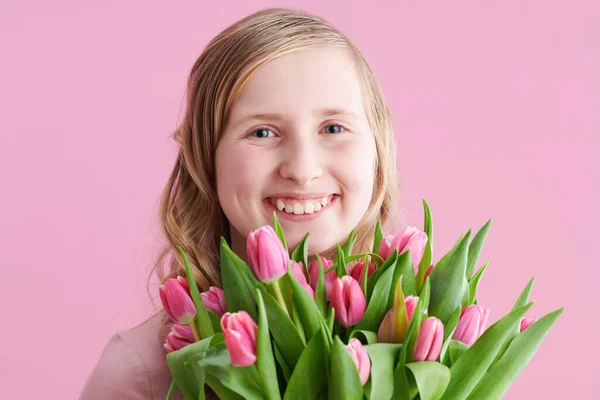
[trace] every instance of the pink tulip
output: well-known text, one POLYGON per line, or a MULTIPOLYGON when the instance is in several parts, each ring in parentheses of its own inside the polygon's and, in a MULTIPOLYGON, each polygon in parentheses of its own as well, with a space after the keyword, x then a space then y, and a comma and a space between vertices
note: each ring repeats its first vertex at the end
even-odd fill
POLYGON ((176 279, 191 297, 190 288, 189 289, 189 284, 186 277, 181 276, 177 276, 176 279))
POLYGON ((220 317, 227 311, 226 304, 225 295, 223 290, 215 286, 211 286, 206 292, 200 293, 201 298, 206 308, 211 311, 215 314, 220 317))
POLYGON ((479 338, 485 329, 489 315, 490 310, 479 305, 469 305, 462 310, 460 319, 452 338, 460 341, 470 346, 479 338))
POLYGON ((315 297, 314 291, 311 286, 308 284, 302 263, 302 262, 299 263, 292 260, 290 262, 292 275, 311 296, 314 301, 315 297))
POLYGON ((163 346, 167 353, 175 351, 195 342, 194 336, 190 327, 186 325, 173 324, 163 346))
POLYGON ((361 384, 361 385, 365 385, 369 378, 371 366, 371 362, 367 352, 360 341, 356 338, 352 338, 346 347, 348 350, 357 368, 361 384))
POLYGON ((346 327, 356 325, 364 314, 366 307, 366 302, 365 297, 361 288, 357 281, 349 275, 338 278, 333 282, 331 290, 331 305, 335 310, 335 320, 342 325, 346 327))
POLYGON ((394 249, 398 249, 398 254, 401 254, 408 249, 410 249, 410 253, 413 264, 413 269, 417 270, 425 251, 425 247, 428 239, 426 233, 419 231, 416 227, 408 226, 396 235, 387 235, 381 242, 379 250, 379 255, 384 259, 386 259, 393 253, 394 249))
POLYGON ((177 323, 186 325, 192 322, 196 314, 196 308, 189 294, 179 281, 173 278, 167 280, 166 284, 160 286, 159 290, 161 301, 166 312, 173 321, 177 323))
POLYGON ((444 336, 444 328, 441 320, 435 317, 429 317, 422 322, 416 343, 413 357, 414 361, 435 361, 439 356, 443 342, 444 336))
POLYGON ((425 273, 424 278, 425 279, 427 278, 432 271, 434 267, 433 263, 432 265, 429 266, 425 273))
MULTIPOLYGON (((398 327, 396 326, 397 322, 396 309, 392 308, 386 313, 378 331, 378 342, 387 343, 399 343, 403 341, 405 332, 397 332, 398 327)), ((410 295, 404 298, 404 302, 406 309, 407 318, 409 325, 420 297, 410 295)))
POLYGON ((524 331, 526 329, 538 320, 538 318, 536 317, 531 318, 525 317, 523 318, 522 318, 520 326, 520 332, 524 331))
POLYGON ((257 348, 257 332, 258 326, 252 319, 248 313, 242 310, 235 313, 225 313, 221 319, 221 326, 225 341, 231 360, 233 366, 248 366, 253 364, 257 358, 256 354, 257 348))
MULTIPOLYGON (((309 267, 310 285, 315 292, 316 292, 317 283, 318 279, 318 273, 319 269, 318 260, 313 261, 309 267)), ((330 298, 331 286, 337 277, 337 274, 335 270, 325 273, 325 277, 326 299, 329 300, 330 298)), ((322 263, 325 270, 333 266, 334 262, 325 258, 321 256, 322 263)))
POLYGON ((247 253, 250 267, 258 279, 264 282, 272 282, 277 280, 287 272, 288 268, 289 255, 279 238, 271 226, 267 225, 249 233, 247 239, 247 253))
MULTIPOLYGON (((354 265, 354 266, 350 272, 350 276, 351 276, 356 280, 358 281, 361 286, 362 286, 362 282, 364 273, 364 268, 365 264, 364 261, 363 261, 354 265)), ((375 271, 375 267, 374 266, 370 261, 368 265, 367 278, 371 276, 375 271)))

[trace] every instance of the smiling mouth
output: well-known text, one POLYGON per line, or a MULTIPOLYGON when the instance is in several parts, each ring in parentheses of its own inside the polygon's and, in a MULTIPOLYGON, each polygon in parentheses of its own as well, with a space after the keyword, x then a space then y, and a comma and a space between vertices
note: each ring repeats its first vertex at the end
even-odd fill
POLYGON ((283 198, 270 197, 266 200, 279 211, 295 215, 316 214, 327 208, 330 204, 338 195, 334 194, 314 199, 305 199, 283 198))

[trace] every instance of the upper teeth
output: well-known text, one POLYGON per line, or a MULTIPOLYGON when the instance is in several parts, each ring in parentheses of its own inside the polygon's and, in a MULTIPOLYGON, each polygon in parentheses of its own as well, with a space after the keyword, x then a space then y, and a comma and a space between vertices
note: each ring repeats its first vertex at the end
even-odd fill
POLYGON ((276 206, 279 211, 285 210, 285 212, 299 215, 300 214, 311 214, 319 211, 329 203, 329 197, 323 197, 322 199, 308 200, 291 200, 276 199, 276 206))

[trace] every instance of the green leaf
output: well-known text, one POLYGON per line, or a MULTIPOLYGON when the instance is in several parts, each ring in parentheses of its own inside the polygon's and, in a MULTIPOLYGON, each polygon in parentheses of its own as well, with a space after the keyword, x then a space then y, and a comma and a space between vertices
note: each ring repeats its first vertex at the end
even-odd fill
POLYGON ((465 306, 469 299, 469 288, 465 273, 468 253, 468 247, 471 229, 466 234, 461 237, 450 251, 440 259, 428 277, 429 277, 431 285, 431 298, 429 308, 429 314, 438 317, 445 325, 454 310, 458 307, 465 306))
POLYGON ((467 399, 500 399, 505 393, 532 358, 556 320, 563 313, 563 307, 545 315, 522 332, 514 339, 500 360, 496 362, 491 366, 467 399))
POLYGON ((476 292, 478 287, 479 282, 489 262, 489 258, 484 264, 477 272, 469 282, 469 300, 468 304, 473 304, 474 301, 476 296, 476 292))
POLYGON ((450 342, 458 324, 461 314, 461 309, 459 306, 453 313, 444 328, 444 342, 443 342, 440 354, 440 360, 444 361, 446 354, 446 352, 449 346, 450 342))
POLYGON ((215 333, 223 332, 222 331, 220 323, 220 317, 209 310, 207 310, 213 329, 215 333))
POLYGON ((389 268, 394 269, 398 257, 398 253, 395 248, 393 252, 388 258, 380 267, 375 270, 375 271, 367 281, 368 285, 368 295, 367 297, 370 301, 374 288, 382 274, 386 272, 389 268))
POLYGON ((287 244, 283 230, 279 221, 276 214, 276 210, 273 213, 274 224, 274 228, 275 232, 282 243, 287 252, 289 252, 287 244))
POLYGON ((204 384, 204 372, 196 370, 186 364, 197 354, 206 352, 210 347, 212 337, 209 337, 184 347, 181 349, 167 354, 166 358, 168 367, 176 385, 185 398, 197 398, 204 384))
POLYGON ((207 374, 206 377, 206 382, 209 387, 215 392, 219 399, 224 400, 244 400, 244 398, 238 394, 224 386, 217 377, 207 374))
POLYGON ((375 267, 380 266, 384 263, 385 260, 375 253, 367 252, 369 253, 361 253, 345 257, 346 263, 349 263, 353 261, 357 260, 366 256, 370 256, 375 267))
POLYGON ((451 339, 448 347, 448 351, 451 365, 455 364, 462 355, 469 349, 468 345, 460 341, 451 339))
POLYGON ((364 346, 368 354, 371 361, 371 369, 369 381, 364 385, 364 392, 368 400, 391 400, 394 389, 394 369, 398 355, 402 347, 402 344, 376 343, 364 346))
POLYGON ((288 382, 290 378, 292 373, 292 369, 288 366, 276 342, 273 342, 273 346, 275 358, 280 366, 286 382, 288 382))
POLYGON ((441 398, 450 380, 451 375, 450 370, 445 366, 437 362, 425 361, 406 364, 406 368, 410 371, 419 390, 419 398, 422 400, 437 400, 441 398))
MULTIPOLYGON (((394 270, 391 287, 395 288, 399 278, 402 276, 402 282, 401 280, 402 290, 404 295, 416 295, 416 282, 409 249, 398 256, 394 270)), ((389 310, 392 306, 394 301, 394 291, 391 291, 388 300, 387 307, 389 310)))
POLYGON ((181 246, 177 246, 183 258, 186 271, 186 277, 190 291, 191 297, 196 309, 196 319, 201 337, 207 337, 213 335, 214 331, 206 308, 201 298, 200 293, 193 275, 186 255, 181 246))
POLYGON ((341 277, 348 274, 347 268, 346 264, 344 251, 339 244, 336 244, 338 253, 335 262, 338 277, 341 277))
POLYGON ((246 311, 255 321, 257 318, 257 311, 253 298, 253 294, 260 285, 246 263, 237 256, 229 247, 224 238, 221 238, 221 278, 226 300, 227 306, 229 312, 236 312, 240 310, 246 311))
POLYGON ((332 306, 332 308, 330 308, 329 314, 326 321, 324 322, 326 322, 327 330, 329 333, 333 331, 334 327, 335 319, 335 310, 332 306))
MULTIPOLYGON (((258 311, 257 352, 257 359, 256 364, 261 384, 261 387, 267 399, 274 400, 281 399, 278 386, 277 375, 269 331, 268 317, 264 302, 260 290, 256 290, 256 295, 258 311)), ((290 330, 295 333, 294 329, 290 330)))
POLYGON ((405 366, 406 364, 406 352, 403 346, 400 352, 397 363, 394 373, 394 389, 392 397, 395 400, 412 400, 416 394, 411 388, 408 378, 405 366))
POLYGON ((302 262, 306 273, 308 276, 308 244, 310 233, 307 233, 304 238, 302 242, 295 248, 292 254, 291 259, 297 262, 302 262))
POLYGON ((478 232, 469 246, 467 267, 466 270, 466 276, 469 280, 472 275, 486 237, 490 226, 493 219, 489 219, 486 223, 478 232))
POLYGON ((375 229, 374 240, 372 252, 378 254, 379 252, 380 245, 383 238, 383 234, 381 230, 381 226, 380 221, 377 221, 375 229))
POLYGON ((305 346, 293 322, 283 308, 275 298, 263 289, 262 294, 264 301, 264 306, 267 312, 268 325, 274 340, 277 344, 288 367, 294 368, 305 346))
POLYGON ((219 399, 229 399, 233 400, 244 399, 241 395, 224 385, 218 377, 207 372, 205 381, 208 386, 216 393, 219 399))
POLYGON ((458 360, 451 368, 451 380, 443 398, 448 399, 466 398, 484 374, 494 359, 503 344, 516 324, 519 324, 522 317, 528 311, 532 304, 532 302, 523 307, 511 312, 488 328, 482 335, 458 360))
POLYGON ((308 399, 317 400, 322 392, 326 392, 327 384, 327 366, 330 355, 327 349, 328 347, 326 336, 322 333, 318 333, 313 335, 309 341, 296 366, 288 383, 283 399, 285 400, 308 399))
POLYGON ((417 339, 420 331, 420 327, 423 319, 423 302, 420 298, 414 311, 409 325, 407 331, 406 336, 404 341, 405 345, 402 350, 402 352, 407 354, 403 355, 403 359, 406 360, 412 361, 416 344, 417 339))
POLYGON ((362 280, 360 283, 361 289, 365 298, 365 299, 368 303, 369 300, 368 295, 368 288, 367 286, 368 282, 369 260, 368 256, 365 255, 364 260, 363 259, 364 266, 362 276, 362 280))
POLYGON ((345 257, 346 256, 351 256, 353 247, 355 243, 357 238, 355 233, 355 229, 353 229, 349 235, 349 236, 346 241, 343 248, 345 257))
POLYGON ((363 388, 361 384, 357 368, 349 352, 338 336, 335 336, 331 349, 331 356, 330 371, 331 381, 328 382, 328 398, 332 399, 359 400, 363 400, 363 388))
POLYGON ((166 400, 170 400, 177 386, 176 385, 174 380, 173 380, 169 388, 166 398, 166 400))
POLYGON ((420 301, 422 298, 423 309, 424 311, 428 310, 431 294, 431 287, 429 277, 427 277, 423 285, 419 294, 420 301))
POLYGON ((369 345, 378 343, 377 342, 377 333, 372 331, 362 330, 353 330, 349 336, 349 340, 355 337, 360 340, 364 344, 365 342, 369 345))
MULTIPOLYGON (((320 312, 312 298, 300 284, 292 276, 289 283, 291 283, 294 300, 294 306, 305 330, 307 340, 310 340, 320 329, 320 325, 319 318, 321 318, 320 312)), ((288 270, 288 274, 292 274, 288 270)))
POLYGON ((430 209, 425 199, 422 199, 423 204, 424 208, 424 231, 428 238, 425 249, 424 254, 418 267, 416 282, 417 280, 417 290, 420 292, 425 279, 425 274, 428 268, 431 264, 433 255, 433 243, 434 245, 433 234, 432 221, 430 209))
POLYGON ((327 317, 327 310, 326 285, 324 267, 321 256, 317 253, 316 257, 318 264, 318 274, 316 287, 315 294, 315 302, 319 311, 323 317, 327 317))
POLYGON ((381 276, 376 283, 365 312, 363 316, 354 329, 360 330, 377 331, 387 310, 388 299, 391 291, 392 276, 394 272, 394 268, 388 268, 381 276))
POLYGON ((523 290, 516 302, 512 310, 513 311, 517 309, 522 307, 529 302, 529 297, 536 277, 532 277, 526 286, 523 290))
MULTIPOLYGON (((251 399, 260 400, 266 398, 258 383, 260 380, 255 364, 245 367, 234 367, 231 363, 230 356, 226 347, 221 348, 210 348, 205 357, 198 361, 199 365, 203 368, 207 376, 213 376, 217 378, 223 386, 247 399, 251 399)), ((214 389, 211 383, 208 384, 214 389)))

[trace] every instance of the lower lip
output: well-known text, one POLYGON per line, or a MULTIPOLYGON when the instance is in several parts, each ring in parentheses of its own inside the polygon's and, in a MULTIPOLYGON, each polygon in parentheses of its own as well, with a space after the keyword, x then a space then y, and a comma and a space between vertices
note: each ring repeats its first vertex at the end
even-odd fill
POLYGON ((271 214, 274 210, 278 218, 281 219, 285 219, 296 222, 300 222, 311 221, 317 218, 326 213, 337 203, 339 196, 334 194, 332 200, 324 207, 320 211, 309 214, 300 214, 288 213, 283 210, 279 210, 267 199, 264 200, 265 207, 271 211, 271 214))

